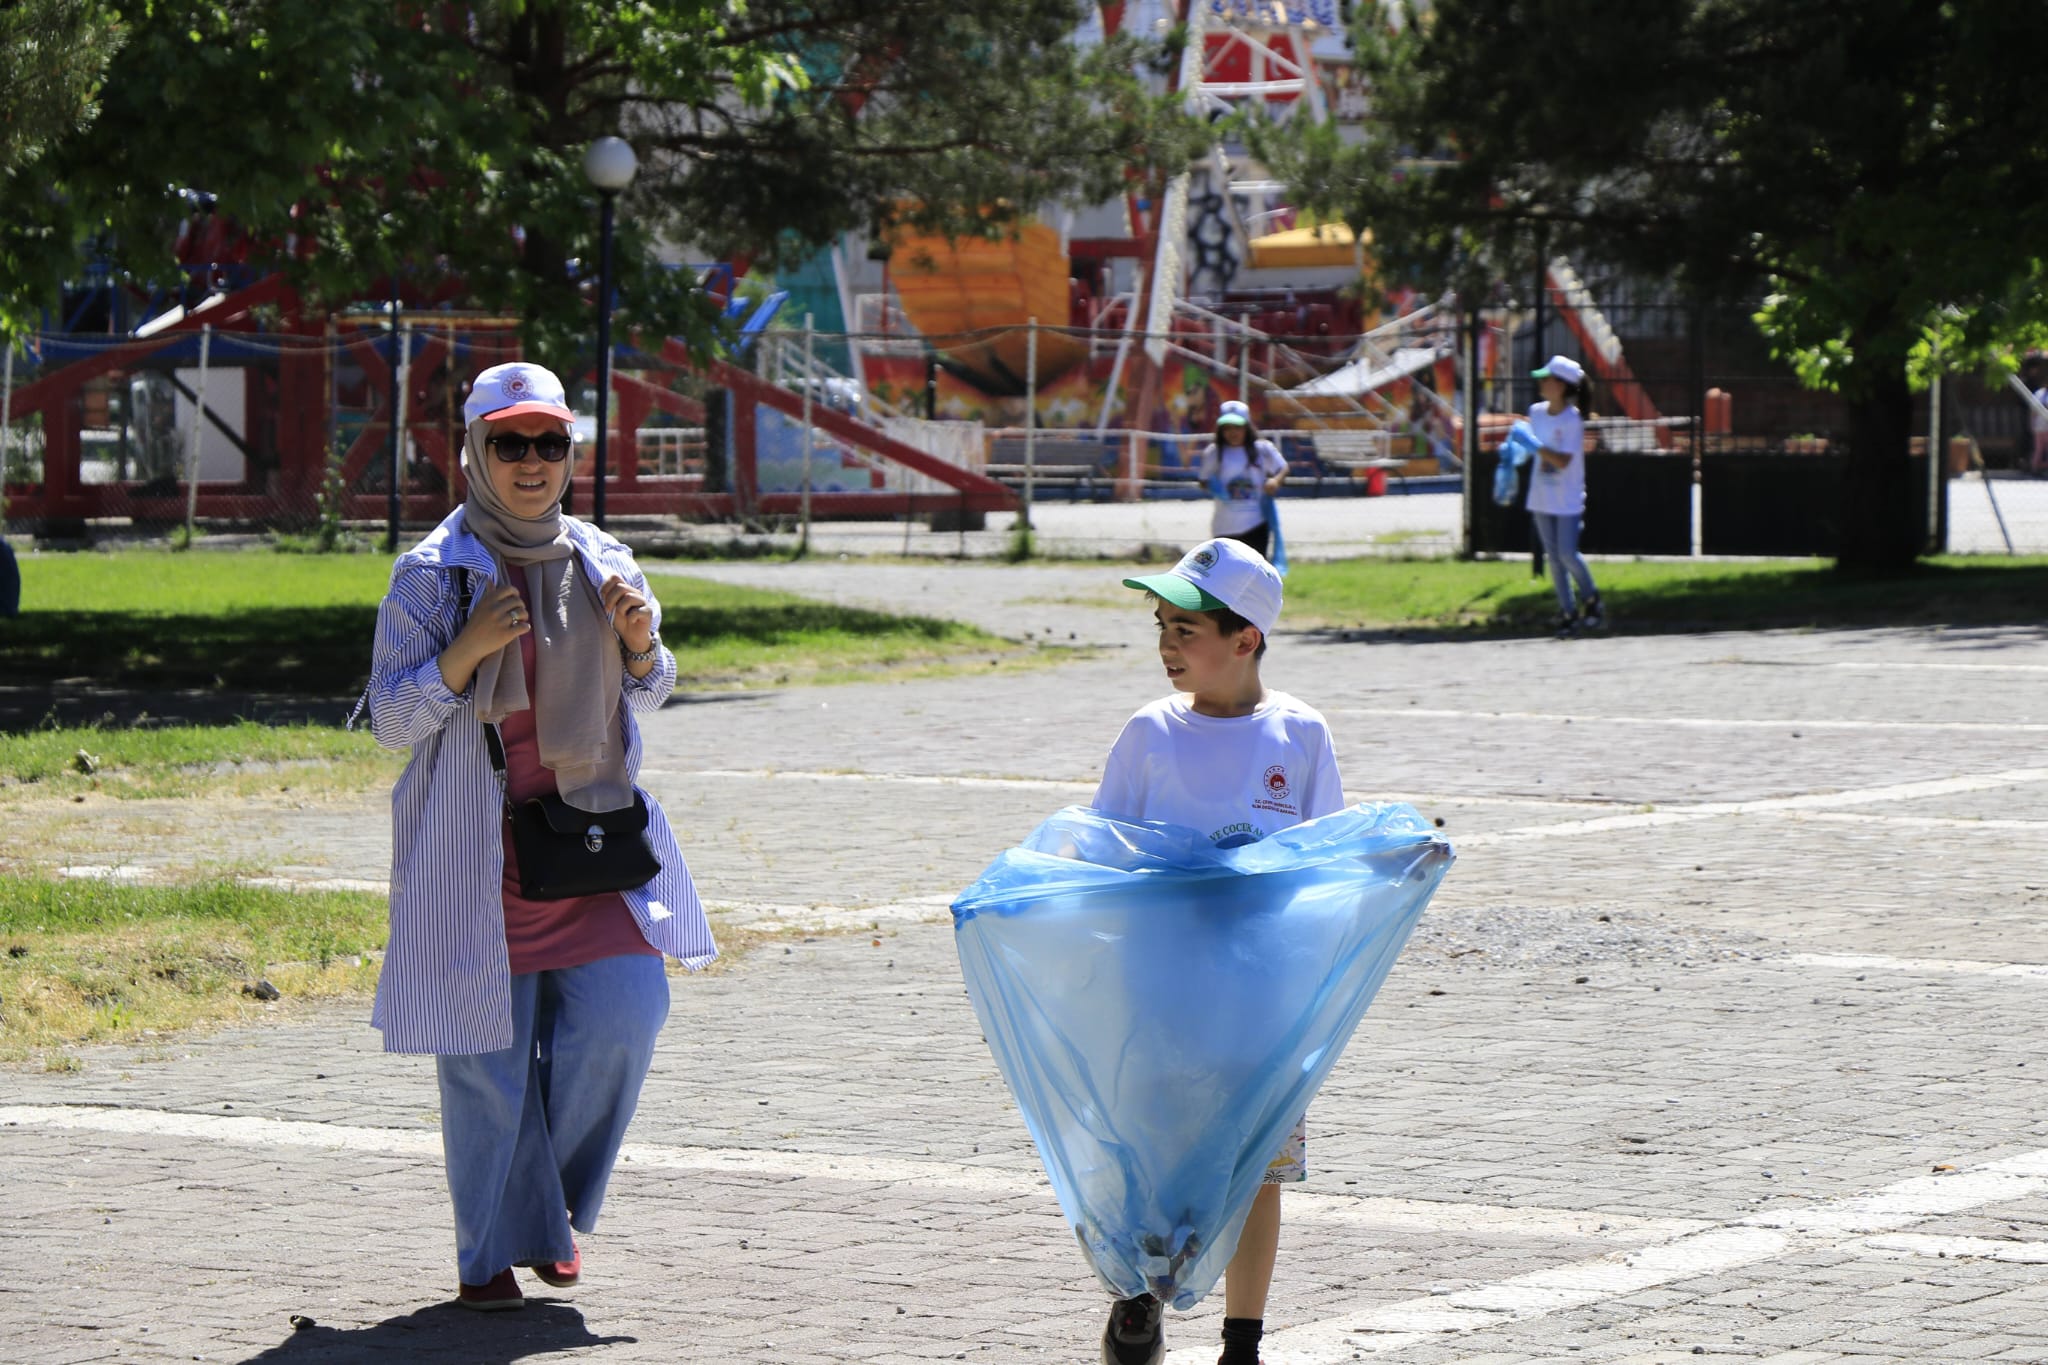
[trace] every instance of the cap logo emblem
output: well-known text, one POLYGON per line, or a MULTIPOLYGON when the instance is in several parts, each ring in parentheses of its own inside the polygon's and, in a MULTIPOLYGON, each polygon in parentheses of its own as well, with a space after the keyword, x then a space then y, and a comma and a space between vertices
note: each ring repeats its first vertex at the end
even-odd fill
POLYGON ((529 387, 528 381, 524 376, 515 374, 507 377, 502 381, 503 390, 508 397, 518 398, 526 393, 529 387))
POLYGON ((1206 572, 1214 567, 1217 561, 1216 551, 1206 548, 1195 551, 1191 558, 1192 565, 1198 570, 1206 572))

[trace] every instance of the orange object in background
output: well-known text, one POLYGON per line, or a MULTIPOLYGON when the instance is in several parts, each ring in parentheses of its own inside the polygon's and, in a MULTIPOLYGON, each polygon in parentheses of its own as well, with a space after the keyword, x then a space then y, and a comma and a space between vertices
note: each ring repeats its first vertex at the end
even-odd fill
POLYGON ((1087 341, 1051 330, 1066 325, 1071 309, 1068 262, 1056 230, 1035 221, 993 240, 902 234, 892 239, 891 280, 904 313, 932 343, 948 366, 968 372, 995 392, 1022 392, 1026 383, 1028 340, 1026 325, 1034 316, 1040 324, 1037 340, 1037 381, 1040 388, 1087 357, 1087 341), (947 334, 970 333, 991 328, 1007 329, 987 336, 954 340, 947 334))

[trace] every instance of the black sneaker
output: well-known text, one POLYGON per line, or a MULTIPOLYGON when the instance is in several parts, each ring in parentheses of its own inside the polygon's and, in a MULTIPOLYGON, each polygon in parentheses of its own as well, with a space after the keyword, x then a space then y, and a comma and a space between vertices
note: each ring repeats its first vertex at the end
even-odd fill
POLYGON ((1580 619, 1575 613, 1561 612, 1553 620, 1554 636, 1558 639, 1570 639, 1578 634, 1580 619))
POLYGON ((1606 622, 1601 599, 1597 593, 1588 597, 1581 603, 1579 617, 1582 627, 1595 630, 1604 629, 1606 622))
POLYGON ((1159 1365, 1165 1354, 1162 1325, 1163 1304, 1158 1298, 1146 1293, 1134 1298, 1119 1300, 1114 1304, 1102 1338, 1102 1365, 1159 1365))

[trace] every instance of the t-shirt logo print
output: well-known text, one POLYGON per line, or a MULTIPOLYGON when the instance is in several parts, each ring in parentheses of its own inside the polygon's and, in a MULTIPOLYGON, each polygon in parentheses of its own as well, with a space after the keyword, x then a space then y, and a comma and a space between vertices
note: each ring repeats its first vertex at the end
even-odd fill
POLYGON ((1276 801, 1285 800, 1289 795, 1291 789, 1283 765, 1276 764, 1266 769, 1263 781, 1265 794, 1268 799, 1276 801))

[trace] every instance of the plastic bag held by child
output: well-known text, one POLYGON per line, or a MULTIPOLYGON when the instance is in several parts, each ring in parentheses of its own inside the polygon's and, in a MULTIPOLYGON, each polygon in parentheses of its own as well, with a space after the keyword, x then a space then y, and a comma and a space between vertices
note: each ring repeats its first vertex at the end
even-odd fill
POLYGON ((1118 1298, 1149 1292, 1183 1310, 1201 1300, 1225 1269, 1269 1161, 1318 1090, 1455 856, 1447 840, 1408 805, 1360 805, 1283 830, 1259 842, 1220 850, 1191 828, 1115 820, 1079 806, 1061 811, 993 863, 952 906, 964 979, 986 1037, 1025 1118, 1060 1204, 1103 1285, 1118 1298))
POLYGON ((1521 466, 1533 459, 1541 448, 1541 443, 1527 419, 1517 419, 1502 442, 1494 479, 1493 498, 1497 505, 1507 506, 1513 502, 1517 489, 1517 474, 1521 466))

